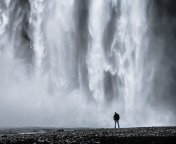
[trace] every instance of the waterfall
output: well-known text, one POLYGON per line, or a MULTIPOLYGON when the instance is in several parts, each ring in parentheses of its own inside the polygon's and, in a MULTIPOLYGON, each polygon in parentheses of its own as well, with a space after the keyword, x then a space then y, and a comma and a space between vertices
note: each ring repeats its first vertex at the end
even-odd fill
POLYGON ((0 75, 0 108, 2 110, 0 121, 0 126, 46 126, 69 127, 113 127, 113 115, 115 111, 121 115, 120 123, 122 127, 164 125, 174 125, 176 117, 173 101, 176 99, 174 95, 175 78, 172 70, 175 69, 175 60, 174 56, 170 57, 172 49, 175 45, 174 41, 170 42, 169 48, 165 47, 168 39, 174 39, 174 35, 171 31, 171 28, 175 29, 174 24, 173 16, 169 12, 166 7, 162 12, 169 13, 160 17, 160 7, 167 5, 172 5, 171 1, 167 3, 165 2, 133 0, 63 0, 65 1, 57 0, 2 0, 0 3, 0 75), (170 29, 163 29, 163 27, 170 24, 170 29), (163 33, 169 35, 167 39, 163 33), (168 18, 168 23, 164 20, 168 18))
POLYGON ((30 1, 31 15, 29 21, 29 22, 33 27, 33 44, 32 46, 35 53, 35 60, 37 67, 41 67, 43 56, 44 58, 44 44, 42 36, 43 36, 42 33, 41 27, 42 25, 42 16, 41 16, 43 12, 44 7, 43 2, 42 0, 32 1, 32 0, 30 1))

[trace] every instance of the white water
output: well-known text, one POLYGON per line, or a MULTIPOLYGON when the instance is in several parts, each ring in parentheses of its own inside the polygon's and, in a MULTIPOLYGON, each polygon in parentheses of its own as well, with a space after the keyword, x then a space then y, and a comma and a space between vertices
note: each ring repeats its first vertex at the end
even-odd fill
POLYGON ((115 111, 121 115, 120 127, 135 126, 172 125, 174 121, 168 120, 174 116, 172 112, 168 110, 160 112, 160 107, 153 107, 150 100, 154 93, 152 87, 154 82, 153 78, 157 70, 156 66, 159 62, 160 56, 146 63, 146 57, 148 50, 149 37, 147 34, 148 27, 147 16, 147 1, 135 0, 106 0, 108 1, 100 0, 81 1, 71 0, 49 0, 29 0, 29 2, 3 0, 0 3, 0 72, 0 110, 1 108, 0 126, 46 126, 69 127, 113 127, 114 122, 112 118, 115 111), (23 31, 29 37, 24 39, 23 31))

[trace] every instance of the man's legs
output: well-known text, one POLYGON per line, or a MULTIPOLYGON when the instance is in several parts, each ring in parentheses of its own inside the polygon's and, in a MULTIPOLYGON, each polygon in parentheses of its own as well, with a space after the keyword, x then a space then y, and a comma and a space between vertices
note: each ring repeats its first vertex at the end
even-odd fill
POLYGON ((119 121, 120 120, 117 120, 118 124, 118 128, 120 128, 119 121))
POLYGON ((116 127, 116 121, 118 124, 118 128, 120 128, 119 121, 120 120, 115 120, 115 129, 116 127))

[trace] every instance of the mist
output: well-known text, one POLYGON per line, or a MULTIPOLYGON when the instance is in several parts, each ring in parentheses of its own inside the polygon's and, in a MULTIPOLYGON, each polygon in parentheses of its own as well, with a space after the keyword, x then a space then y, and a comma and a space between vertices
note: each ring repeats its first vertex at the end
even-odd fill
POLYGON ((102 127, 108 128, 114 126, 113 117, 115 111, 120 114, 120 127, 161 126, 169 126, 176 125, 176 55, 176 13, 174 0, 145 0, 147 1, 135 0, 71 0, 2 0, 0 3, 0 127, 24 127, 28 126, 51 127, 102 127))

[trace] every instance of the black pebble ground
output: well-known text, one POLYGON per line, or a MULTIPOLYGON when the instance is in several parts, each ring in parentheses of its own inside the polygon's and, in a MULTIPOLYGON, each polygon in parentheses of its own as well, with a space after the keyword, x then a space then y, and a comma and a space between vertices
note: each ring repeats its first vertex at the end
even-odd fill
POLYGON ((68 131, 60 130, 49 132, 43 133, 27 134, 5 135, 0 137, 0 144, 176 144, 176 127, 141 127, 139 128, 132 128, 110 129, 96 129, 80 130, 68 131))

